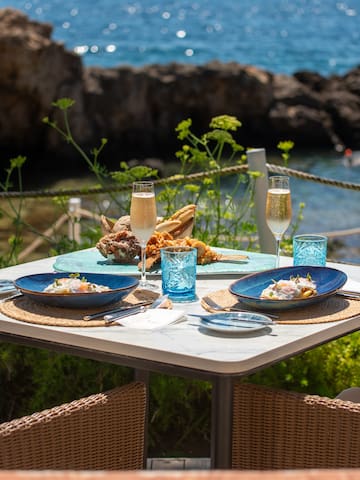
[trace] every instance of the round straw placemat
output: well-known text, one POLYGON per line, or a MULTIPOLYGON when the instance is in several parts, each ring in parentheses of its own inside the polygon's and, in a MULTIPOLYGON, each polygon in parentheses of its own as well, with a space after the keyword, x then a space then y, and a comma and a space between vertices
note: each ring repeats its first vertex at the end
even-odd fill
MULTIPOLYGON (((140 289, 132 292, 120 302, 95 309, 73 309, 54 307, 33 301, 25 296, 20 296, 8 299, 0 303, 0 311, 9 317, 18 320, 29 323, 51 326, 76 327, 93 327, 118 325, 115 323, 107 323, 101 318, 88 321, 83 321, 83 316, 105 310, 109 310, 120 306, 133 305, 146 300, 153 301, 160 295, 155 292, 140 289)), ((165 308, 171 308, 171 301, 165 303, 165 308)))
MULTIPOLYGON (((284 311, 273 311, 280 318, 276 319, 276 323, 283 324, 312 324, 338 321, 348 319, 360 314, 360 301, 348 299, 337 295, 333 295, 322 301, 304 308, 297 308, 284 311)), ((225 309, 232 307, 247 309, 247 306, 238 301, 237 297, 232 294, 227 290, 223 289, 209 294, 208 297, 213 300, 225 309)), ((206 297, 200 300, 202 305, 208 312, 217 312, 207 304, 206 297)), ((258 310, 260 314, 262 312, 258 310)))

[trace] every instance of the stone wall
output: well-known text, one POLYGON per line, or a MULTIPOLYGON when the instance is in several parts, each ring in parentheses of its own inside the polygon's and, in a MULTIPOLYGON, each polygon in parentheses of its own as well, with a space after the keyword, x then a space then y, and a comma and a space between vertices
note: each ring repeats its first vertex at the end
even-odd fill
POLYGON ((43 124, 42 117, 56 118, 60 126, 63 117, 50 104, 61 97, 70 97, 76 101, 69 117, 75 138, 86 149, 99 145, 101 137, 108 138, 109 142, 101 158, 111 166, 117 166, 120 160, 151 157, 173 158, 178 146, 175 127, 183 119, 191 117, 196 130, 205 132, 212 117, 221 114, 235 115, 243 123, 238 140, 245 146, 275 148, 279 140, 293 139, 297 147, 326 148, 349 146, 354 149, 360 149, 360 67, 342 76, 323 77, 314 72, 299 72, 292 76, 273 74, 255 67, 231 63, 214 62, 201 66, 177 64, 150 65, 139 68, 124 66, 113 68, 84 67, 80 57, 66 50, 62 44, 51 39, 52 29, 51 25, 34 22, 21 12, 11 9, 0 9, 0 144, 3 155, 26 155, 38 164, 61 161, 62 166, 73 166, 84 161, 49 127, 43 124))

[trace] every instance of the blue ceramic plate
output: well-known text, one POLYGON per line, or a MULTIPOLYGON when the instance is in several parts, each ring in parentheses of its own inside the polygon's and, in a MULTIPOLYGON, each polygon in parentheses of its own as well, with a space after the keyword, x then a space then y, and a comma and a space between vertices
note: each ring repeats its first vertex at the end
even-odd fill
POLYGON ((263 329, 274 324, 272 320, 266 316, 255 312, 230 312, 228 313, 221 313, 207 314, 191 315, 200 317, 200 325, 205 328, 211 330, 224 333, 248 333, 263 329))
MULTIPOLYGON (((93 248, 84 250, 73 252, 58 256, 54 265, 55 270, 61 272, 85 271, 95 273, 119 274, 124 275, 139 276, 140 272, 136 262, 133 264, 124 264, 114 263, 104 258, 96 248, 93 248)), ((250 258, 244 263, 234 262, 215 262, 205 265, 197 265, 197 276, 218 275, 233 275, 237 277, 244 274, 249 274, 266 270, 274 267, 275 263, 275 256, 271 254, 266 254, 214 247, 213 250, 219 253, 226 254, 245 254, 250 258)), ((151 271, 146 274, 150 277, 156 277, 161 276, 161 270, 160 265, 156 265, 151 271)))
POLYGON ((310 305, 319 302, 332 295, 346 283, 347 279, 347 275, 343 272, 336 269, 325 267, 301 266, 293 266, 269 270, 243 277, 230 285, 229 289, 231 293, 238 297, 239 301, 249 306, 257 309, 272 310, 283 310, 302 307, 310 305), (273 282, 283 279, 287 280, 294 276, 298 276, 306 277, 309 273, 313 281, 316 282, 318 294, 314 296, 304 299, 282 300, 275 300, 261 299, 260 296, 263 290, 273 282))
POLYGON ((135 278, 128 276, 102 274, 80 273, 80 277, 85 277, 87 281, 101 285, 108 286, 111 290, 103 292, 79 293, 71 293, 63 294, 47 293, 43 291, 47 286, 53 283, 55 279, 67 277, 65 273, 45 273, 30 275, 18 278, 14 283, 17 288, 25 295, 35 301, 57 307, 72 308, 90 308, 102 306, 119 301, 137 287, 139 281, 135 278))

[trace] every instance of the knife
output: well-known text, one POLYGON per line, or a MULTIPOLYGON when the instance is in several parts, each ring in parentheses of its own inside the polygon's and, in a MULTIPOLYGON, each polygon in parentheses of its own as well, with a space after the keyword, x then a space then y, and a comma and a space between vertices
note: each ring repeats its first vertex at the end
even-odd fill
MULTIPOLYGON (((126 311, 121 312, 121 311, 117 314, 108 314, 104 316, 104 319, 106 323, 110 323, 122 318, 139 313, 141 313, 146 310, 146 306, 137 304, 133 307, 128 308, 126 311)), ((149 309, 152 309, 160 307, 167 299, 168 298, 167 294, 159 297, 149 305, 149 301, 147 304, 149 309)))
POLYGON ((360 292, 353 291, 349 290, 338 290, 336 293, 336 294, 347 298, 354 299, 359 299, 360 301, 360 292))
POLYGON ((110 315, 105 315, 104 318, 106 324, 108 324, 129 316, 144 312, 147 308, 144 306, 134 306, 136 307, 126 310, 128 311, 119 312, 118 314, 110 315))
POLYGON ((144 301, 133 305, 129 305, 117 307, 117 308, 104 311, 101 311, 93 314, 85 315, 82 320, 88 321, 99 318, 100 317, 104 317, 105 315, 109 315, 119 313, 119 312, 132 310, 137 307, 150 305, 153 302, 149 301, 144 301))

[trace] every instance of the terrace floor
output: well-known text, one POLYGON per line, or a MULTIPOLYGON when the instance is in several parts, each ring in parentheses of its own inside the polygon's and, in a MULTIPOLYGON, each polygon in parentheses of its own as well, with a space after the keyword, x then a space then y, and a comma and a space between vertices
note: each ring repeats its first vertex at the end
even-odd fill
POLYGON ((206 470, 210 469, 210 458, 149 458, 147 461, 147 470, 206 470))

